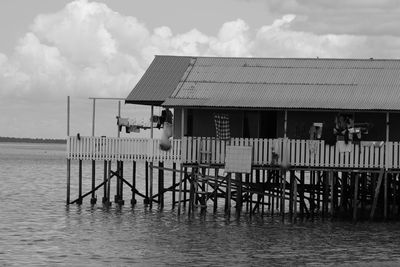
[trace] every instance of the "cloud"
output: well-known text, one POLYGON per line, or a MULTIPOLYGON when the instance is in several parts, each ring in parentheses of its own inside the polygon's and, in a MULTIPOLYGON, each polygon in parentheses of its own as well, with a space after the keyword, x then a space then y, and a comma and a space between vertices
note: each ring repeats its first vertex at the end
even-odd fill
POLYGON ((292 13, 297 15, 296 23, 291 25, 292 30, 313 32, 319 34, 340 34, 363 35, 389 35, 400 36, 398 24, 400 15, 400 6, 397 0, 383 0, 379 1, 373 0, 338 0, 334 1, 328 0, 320 0, 316 1, 306 0, 271 0, 264 3, 272 13, 279 16, 283 14, 292 13))
MULTIPOLYGON (((216 36, 207 35, 195 29, 182 33, 175 33, 167 25, 152 29, 148 29, 145 24, 130 16, 125 16, 114 11, 104 4, 85 0, 76 0, 66 5, 64 9, 52 14, 43 14, 36 17, 28 32, 19 41, 12 56, 0 55, 1 83, 0 95, 25 97, 31 100, 42 96, 53 97, 70 95, 84 97, 91 96, 114 97, 125 97, 140 78, 149 64, 156 54, 226 56, 287 57, 376 57, 399 58, 399 37, 383 35, 376 36, 345 34, 324 34, 297 29, 299 24, 310 23, 308 19, 304 20, 304 16, 310 16, 323 9, 345 11, 345 7, 350 7, 354 5, 340 0, 344 7, 340 7, 330 1, 321 1, 316 4, 307 0, 271 1, 270 9, 289 11, 297 11, 301 14, 291 13, 282 16, 269 25, 265 25, 257 29, 253 29, 242 19, 226 22, 220 28, 216 36)), ((362 1, 360 13, 378 9, 384 9, 384 5, 379 5, 371 1, 362 1)), ((386 0, 386 9, 393 7, 393 1, 386 0)))

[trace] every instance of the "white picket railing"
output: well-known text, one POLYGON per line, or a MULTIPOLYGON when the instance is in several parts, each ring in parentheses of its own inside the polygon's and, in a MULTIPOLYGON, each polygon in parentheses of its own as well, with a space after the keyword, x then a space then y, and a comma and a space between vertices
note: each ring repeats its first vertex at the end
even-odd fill
POLYGON ((344 153, 338 144, 331 146, 322 141, 283 139, 267 139, 233 138, 227 141, 219 140, 214 138, 192 137, 185 137, 181 140, 173 140, 171 149, 167 151, 160 150, 159 145, 160 141, 156 139, 136 138, 84 137, 79 139, 75 136, 70 136, 67 142, 67 158, 71 159, 94 160, 125 160, 148 161, 171 161, 187 163, 198 163, 202 153, 202 161, 207 161, 213 164, 225 165, 225 153, 227 145, 244 145, 253 147, 253 165, 263 166, 288 164, 292 166, 303 167, 369 168, 379 168, 400 169, 400 142, 362 142, 358 144, 350 144, 344 153))
POLYGON ((67 158, 71 159, 94 160, 103 160, 122 161, 126 160, 145 161, 180 161, 181 141, 179 140, 172 140, 171 145, 171 149, 168 151, 163 151, 159 149, 159 140, 155 139, 137 138, 98 137, 80 137, 79 139, 75 136, 70 136, 67 141, 67 158))

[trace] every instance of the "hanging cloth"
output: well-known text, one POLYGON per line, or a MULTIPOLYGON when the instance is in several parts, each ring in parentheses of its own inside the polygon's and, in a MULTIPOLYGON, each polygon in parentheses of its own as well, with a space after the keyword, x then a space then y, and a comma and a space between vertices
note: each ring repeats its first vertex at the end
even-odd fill
POLYGON ((214 117, 215 126, 216 130, 216 136, 218 139, 225 140, 229 140, 230 138, 230 125, 229 116, 226 114, 215 114, 214 117))

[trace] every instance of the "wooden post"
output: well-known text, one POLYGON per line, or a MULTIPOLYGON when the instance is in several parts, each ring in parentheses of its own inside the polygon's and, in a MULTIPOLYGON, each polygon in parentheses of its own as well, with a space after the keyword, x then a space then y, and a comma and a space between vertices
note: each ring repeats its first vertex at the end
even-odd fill
POLYGON ((373 202, 370 216, 370 220, 373 220, 377 204, 379 194, 382 181, 383 180, 384 172, 382 169, 381 172, 380 171, 378 181, 375 190, 374 198, 373 202))
MULTIPOLYGON (((215 177, 214 192, 214 200, 213 211, 215 212, 217 211, 218 203, 218 176, 219 172, 218 168, 215 168, 214 172, 215 172, 214 174, 216 178, 215 177)), ((240 186, 241 188, 241 185, 240 186)))
POLYGON ((67 193, 66 202, 68 206, 70 202, 70 179, 71 175, 70 174, 71 164, 71 160, 69 159, 67 159, 67 193))
POLYGON ((188 179, 186 179, 187 177, 185 176, 189 175, 187 173, 187 167, 184 168, 185 178, 183 182, 184 187, 183 192, 184 193, 183 196, 184 201, 183 202, 183 206, 186 207, 187 197, 187 183, 188 179))
POLYGON ((287 111, 286 109, 284 112, 284 138, 287 138, 287 120, 288 116, 287 111))
POLYGON ((119 202, 120 194, 119 196, 120 190, 120 181, 119 177, 120 173, 119 170, 120 172, 120 161, 117 161, 116 171, 117 175, 116 180, 116 193, 114 197, 114 201, 115 203, 119 203, 119 202))
POLYGON ((301 170, 300 173, 300 184, 301 188, 300 197, 300 215, 303 219, 304 215, 304 204, 305 206, 304 197, 305 187, 304 182, 305 184, 305 179, 304 170, 301 170))
POLYGON ((79 160, 79 183, 78 187, 79 193, 78 192, 79 196, 79 201, 78 199, 77 204, 82 204, 82 160, 79 160))
POLYGON ((104 163, 104 167, 103 180, 104 184, 103 189, 103 196, 102 203, 105 203, 109 201, 107 198, 107 186, 108 182, 106 182, 108 178, 107 175, 107 162, 105 159, 104 163))
MULTIPOLYGON (((121 101, 118 101, 118 117, 122 116, 121 115, 121 101)), ((120 132, 118 124, 117 126, 117 136, 119 139, 120 136, 120 132)))
POLYGON ((292 169, 289 173, 290 188, 289 189, 289 217, 291 221, 293 217, 294 197, 294 172, 292 169))
POLYGON ((120 190, 119 193, 119 203, 120 205, 124 205, 123 192, 123 179, 122 181, 123 177, 123 161, 120 161, 119 168, 119 172, 118 170, 119 176, 119 178, 118 179, 120 183, 119 190, 120 190))
POLYGON ((262 184, 264 189, 262 197, 262 209, 261 214, 264 215, 265 211, 265 194, 267 189, 266 188, 266 174, 265 169, 262 169, 262 184))
POLYGON ((164 166, 164 162, 159 162, 159 167, 160 167, 158 171, 158 199, 160 206, 160 208, 163 208, 164 204, 164 169, 163 171, 164 166))
POLYGON ((154 107, 155 106, 151 105, 151 116, 150 131, 150 137, 152 140, 154 136, 153 121, 154 111, 154 107))
POLYGON ((149 192, 150 196, 149 203, 150 201, 150 209, 152 208, 153 196, 153 162, 150 162, 149 166, 150 180, 149 182, 150 184, 149 192))
POLYGON ((354 190, 353 207, 353 221, 356 222, 357 220, 357 204, 358 198, 359 180, 359 174, 356 174, 355 177, 354 190))
POLYGON ((282 217, 282 221, 284 221, 285 209, 285 200, 286 182, 286 170, 282 170, 281 177, 282 188, 281 193, 281 197, 280 210, 282 217))
POLYGON ((384 179, 384 220, 387 220, 388 216, 387 217, 388 213, 388 176, 387 172, 385 172, 384 179))
POLYGON ((148 171, 149 167, 149 163, 147 160, 145 163, 145 197, 143 201, 144 201, 144 204, 149 204, 149 169, 148 171))
POLYGON ((176 208, 175 207, 176 197, 176 191, 175 187, 176 181, 176 162, 173 162, 172 170, 173 168, 172 177, 172 186, 173 184, 172 191, 172 209, 176 208))
POLYGON ((183 178, 182 180, 183 174, 183 164, 180 165, 180 169, 179 186, 178 203, 178 215, 180 215, 181 211, 181 207, 182 191, 182 182, 183 178))
POLYGON ((111 206, 111 179, 110 181, 111 177, 111 173, 112 169, 111 171, 112 164, 111 160, 108 161, 107 176, 108 180, 107 187, 107 205, 111 206))
POLYGON ((96 204, 97 199, 95 193, 95 160, 92 160, 92 191, 90 203, 93 205, 94 204, 96 204))
MULTIPOLYGON (((66 202, 68 206, 70 202, 70 180, 71 174, 70 176, 71 164, 71 160, 69 159, 67 159, 67 191, 66 202)), ((67 96, 67 138, 69 138, 70 130, 70 96, 67 96)))
POLYGON ((236 211, 239 215, 240 214, 242 207, 242 174, 240 173, 235 173, 235 177, 237 190, 236 203, 236 211))
POLYGON ((135 205, 137 202, 137 200, 135 198, 136 182, 136 161, 133 161, 132 166, 132 192, 131 205, 135 205))
POLYGON ((231 173, 230 173, 228 174, 227 175, 227 180, 226 197, 226 212, 229 216, 230 215, 231 203, 231 173))
POLYGON ((293 217, 293 221, 295 222, 297 218, 297 191, 298 193, 297 179, 294 178, 293 191, 293 214, 294 212, 293 217))
POLYGON ((335 211, 335 199, 334 195, 335 189, 335 177, 333 171, 329 171, 329 180, 331 188, 331 216, 334 217, 335 211))
MULTIPOLYGON (((92 192, 90 204, 95 204, 97 200, 95 194, 95 160, 92 160, 92 192)), ((96 100, 94 97, 93 102, 92 119, 92 137, 96 136, 95 135, 95 106, 96 100)))

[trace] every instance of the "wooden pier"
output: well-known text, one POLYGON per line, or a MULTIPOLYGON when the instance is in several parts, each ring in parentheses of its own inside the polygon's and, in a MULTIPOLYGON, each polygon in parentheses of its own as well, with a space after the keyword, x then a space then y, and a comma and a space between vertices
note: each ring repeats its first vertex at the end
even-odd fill
POLYGON ((318 217, 329 218, 345 218, 353 220, 375 220, 398 219, 400 214, 400 194, 399 189, 400 151, 398 142, 358 142, 343 152, 338 144, 331 146, 322 141, 310 140, 234 138, 224 141, 213 138, 185 137, 173 140, 171 149, 167 152, 159 150, 159 140, 142 138, 125 138, 83 137, 69 136, 67 144, 67 204, 81 204, 86 196, 91 196, 90 203, 95 205, 96 199, 94 192, 103 190, 102 204, 110 205, 112 201, 110 189, 112 180, 115 181, 116 194, 112 202, 118 205, 125 205, 123 187, 127 186, 132 190, 130 205, 137 205, 137 198, 142 198, 145 205, 164 208, 166 194, 171 194, 171 208, 178 208, 178 213, 186 212, 190 215, 197 211, 218 211, 218 206, 223 205, 225 212, 239 214, 243 213, 276 216, 293 220, 318 217), (251 170, 246 173, 225 173, 226 163, 226 150, 228 146, 251 147, 251 170), (82 161, 92 161, 91 191, 82 193, 82 161), (70 199, 70 188, 71 170, 76 165, 78 169, 78 190, 76 198, 70 199), (103 178, 96 181, 94 165, 101 163, 104 167, 103 178), (136 177, 137 164, 142 164, 145 168, 145 177, 136 177), (145 190, 141 193, 137 188, 137 179, 145 179, 145 190), (132 177, 124 176, 124 167, 128 164, 132 165, 132 177), (156 178, 158 187, 152 188, 156 178), (167 172, 171 180, 165 180, 167 172))

